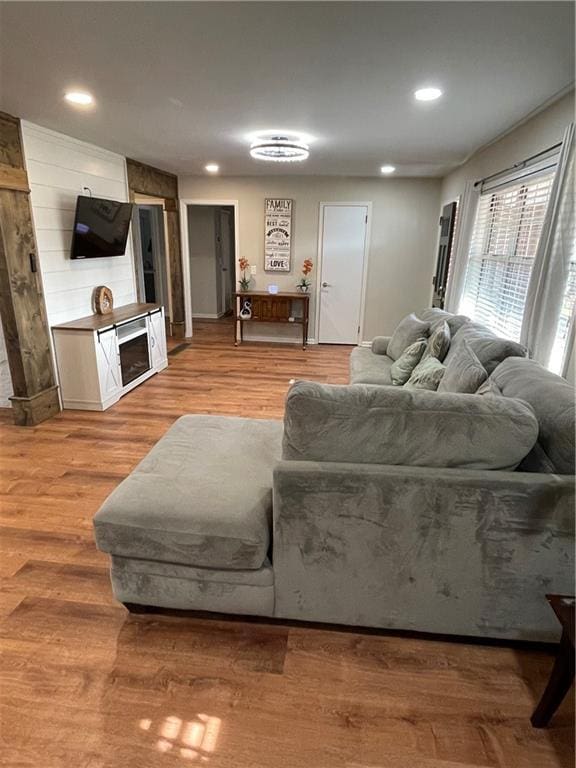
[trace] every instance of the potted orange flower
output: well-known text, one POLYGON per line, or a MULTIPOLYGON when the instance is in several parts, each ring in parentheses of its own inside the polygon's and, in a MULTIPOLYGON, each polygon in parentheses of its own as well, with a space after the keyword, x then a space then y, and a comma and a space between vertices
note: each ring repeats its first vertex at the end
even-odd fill
POLYGON ((311 286, 311 281, 307 279, 307 277, 313 269, 313 263, 311 259, 305 259, 301 270, 303 276, 300 280, 296 287, 299 292, 307 293, 311 286))
POLYGON ((242 273, 242 277, 240 278, 239 283, 241 291, 248 291, 250 288, 250 282, 251 278, 249 273, 247 277, 247 270, 249 269, 250 265, 247 259, 243 258, 239 258, 239 266, 242 273))

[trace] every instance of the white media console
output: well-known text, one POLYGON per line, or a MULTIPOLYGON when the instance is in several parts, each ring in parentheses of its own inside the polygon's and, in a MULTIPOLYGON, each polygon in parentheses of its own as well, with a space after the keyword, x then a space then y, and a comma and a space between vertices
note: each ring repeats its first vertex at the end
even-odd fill
POLYGON ((62 402, 64 409, 105 410, 116 402, 125 394, 168 365, 164 311, 162 306, 154 304, 129 304, 104 315, 93 315, 52 327, 62 402))

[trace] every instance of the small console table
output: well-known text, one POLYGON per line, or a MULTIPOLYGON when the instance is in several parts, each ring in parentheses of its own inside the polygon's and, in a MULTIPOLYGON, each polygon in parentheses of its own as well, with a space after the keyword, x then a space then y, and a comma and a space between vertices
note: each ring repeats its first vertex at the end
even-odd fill
POLYGON ((234 310, 235 315, 234 328, 234 344, 237 345, 243 341, 243 327, 246 322, 286 323, 302 325, 302 347, 306 350, 308 335, 309 313, 309 306, 310 294, 301 292, 280 292, 276 294, 260 291, 243 291, 235 293, 234 310), (241 311, 245 301, 250 301, 251 316, 247 318, 241 317, 241 311), (301 302, 302 314, 298 316, 293 314, 294 303, 301 302))

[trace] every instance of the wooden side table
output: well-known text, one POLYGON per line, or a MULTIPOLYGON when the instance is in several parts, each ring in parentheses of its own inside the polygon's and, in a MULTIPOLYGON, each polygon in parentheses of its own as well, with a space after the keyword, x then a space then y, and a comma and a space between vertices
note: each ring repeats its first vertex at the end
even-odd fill
POLYGON ((562 627, 562 635, 556 659, 546 688, 531 718, 532 725, 537 728, 546 727, 570 688, 574 679, 575 671, 574 655, 575 649, 574 631, 575 615, 575 600, 574 596, 546 595, 547 599, 555 613, 562 627))
POLYGON ((243 329, 244 323, 260 322, 275 323, 285 323, 302 326, 302 347, 306 350, 308 335, 310 294, 298 292, 280 292, 275 294, 259 291, 242 291, 235 293, 234 310, 234 342, 236 346, 243 341, 243 329), (248 320, 239 316, 244 300, 249 300, 251 305, 251 316, 248 320), (302 307, 302 315, 296 316, 293 311, 295 303, 300 303, 302 307))

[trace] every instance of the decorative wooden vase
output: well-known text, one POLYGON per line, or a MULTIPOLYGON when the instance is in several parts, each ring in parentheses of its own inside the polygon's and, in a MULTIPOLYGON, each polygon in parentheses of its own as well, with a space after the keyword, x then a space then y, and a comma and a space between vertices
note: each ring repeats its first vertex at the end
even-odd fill
POLYGON ((106 286, 97 286, 94 291, 94 297, 93 301, 94 305, 94 310, 96 313, 101 315, 111 313, 113 309, 113 295, 111 289, 106 286))

